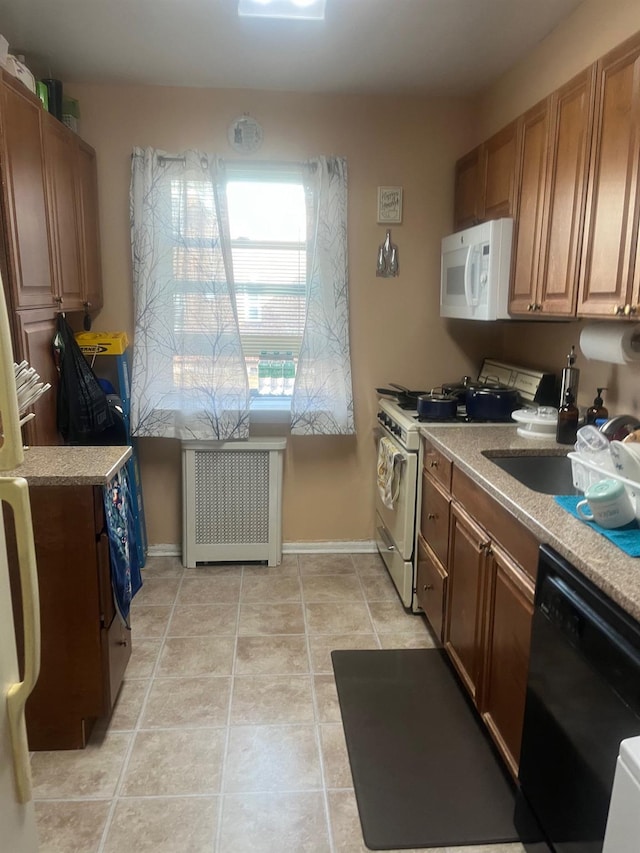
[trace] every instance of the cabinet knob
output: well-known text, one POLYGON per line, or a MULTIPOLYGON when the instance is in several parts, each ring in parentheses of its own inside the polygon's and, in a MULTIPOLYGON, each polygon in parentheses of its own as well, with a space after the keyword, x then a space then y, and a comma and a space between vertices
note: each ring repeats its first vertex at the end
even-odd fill
POLYGON ((534 310, 537 311, 542 311, 542 304, 538 303, 535 303, 534 310))
POLYGON ((430 467, 433 468, 437 468, 438 466, 438 462, 436 459, 432 459, 430 462, 430 467))
POLYGON ((527 306, 527 311, 531 312, 535 310, 535 303, 529 303, 527 306))
POLYGON ((629 316, 635 314, 637 309, 635 308, 637 307, 630 304, 626 304, 624 307, 624 312, 625 316, 629 316))
POLYGON ((89 301, 84 301, 83 304, 83 308, 84 306, 87 310, 91 308, 92 307, 92 303, 89 301))
POLYGON ((436 513, 428 513, 427 515, 427 519, 430 520, 436 520, 438 516, 437 515, 436 513))
POLYGON ((59 304, 62 304, 63 300, 63 297, 61 296, 55 296, 54 299, 55 302, 59 304))
POLYGON ((126 640, 121 640, 117 642, 117 645, 125 647, 128 645, 128 641, 126 640))
POLYGON ((616 305, 614 309, 614 314, 618 316, 623 315, 625 312, 625 306, 620 305, 616 305))
POLYGON ((434 588, 432 584, 426 584, 423 586, 423 590, 426 591, 433 590, 433 588, 434 588))

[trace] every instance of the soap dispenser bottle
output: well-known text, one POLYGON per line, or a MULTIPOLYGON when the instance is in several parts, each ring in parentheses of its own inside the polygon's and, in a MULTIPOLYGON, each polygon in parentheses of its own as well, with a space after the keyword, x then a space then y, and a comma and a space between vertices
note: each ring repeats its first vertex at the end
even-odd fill
POLYGON ((597 395, 594 400, 593 405, 587 409, 585 417, 585 423, 599 426, 608 419, 609 414, 608 410, 603 403, 602 393, 607 388, 597 388, 597 395))
POLYGON ((576 354, 573 344, 567 358, 567 365, 562 371, 561 389, 560 396, 560 406, 564 404, 566 397, 566 391, 571 390, 572 395, 574 402, 577 400, 579 376, 580 372, 575 366, 576 354))
POLYGON ((571 445, 575 443, 577 434, 579 415, 579 411, 575 403, 574 397, 570 387, 565 391, 564 403, 559 407, 556 434, 556 441, 561 444, 571 445))

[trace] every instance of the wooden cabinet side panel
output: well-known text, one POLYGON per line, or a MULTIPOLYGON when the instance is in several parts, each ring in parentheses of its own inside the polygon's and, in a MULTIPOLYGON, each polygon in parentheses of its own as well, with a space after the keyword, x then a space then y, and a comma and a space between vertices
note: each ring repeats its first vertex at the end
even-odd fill
POLYGON ((0 106, 2 129, 2 145, 0 163, 2 182, 2 209, 10 275, 15 307, 22 308, 53 305, 53 272, 50 261, 49 230, 44 160, 41 133, 42 105, 14 88, 23 84, 8 82, 4 72, 0 72, 0 106))
POLYGON ((479 207, 482 160, 482 149, 478 147, 457 161, 455 169, 454 214, 454 232, 476 224, 480 221, 480 212, 479 207))
POLYGON ((541 247, 541 285, 540 302, 545 313, 570 316, 575 313, 578 288, 578 278, 586 200, 587 174, 590 149, 590 131, 592 122, 595 70, 593 65, 553 95, 552 122, 546 197, 544 207, 545 214, 542 228, 543 240, 541 247))
POLYGON ((548 99, 525 113, 521 120, 521 153, 519 171, 519 186, 516 219, 514 226, 511 293, 509 310, 513 313, 529 313, 537 303, 538 294, 540 248, 540 237, 542 228, 548 148, 549 104, 548 99))
POLYGON ((624 306, 629 298, 633 271, 632 266, 636 235, 634 231, 638 189, 638 163, 640 152, 640 38, 631 45, 627 44, 607 55, 596 64, 596 101, 582 263, 577 313, 586 316, 611 315, 618 306, 624 306))
POLYGON ((526 693, 534 594, 534 583, 499 549, 495 549, 489 572, 489 587, 487 599, 487 629, 482 693, 479 709, 513 776, 517 777, 526 693))

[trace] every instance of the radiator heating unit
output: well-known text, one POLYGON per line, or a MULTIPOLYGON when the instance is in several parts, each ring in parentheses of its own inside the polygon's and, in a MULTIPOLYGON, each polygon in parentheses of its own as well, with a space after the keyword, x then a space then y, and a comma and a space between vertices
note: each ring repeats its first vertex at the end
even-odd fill
POLYGON ((268 439, 238 441, 182 441, 183 499, 183 563, 187 568, 210 562, 242 562, 265 561, 272 567, 281 563, 282 545, 282 484, 283 456, 287 439, 268 439))

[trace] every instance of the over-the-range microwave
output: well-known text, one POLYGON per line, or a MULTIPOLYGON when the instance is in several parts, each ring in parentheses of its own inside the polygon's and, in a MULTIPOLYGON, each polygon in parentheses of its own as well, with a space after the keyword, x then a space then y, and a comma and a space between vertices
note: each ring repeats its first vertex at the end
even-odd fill
POLYGON ((513 221, 510 217, 486 222, 445 237, 442 241, 441 266, 440 315, 444 317, 479 320, 509 319, 508 306, 513 221))

